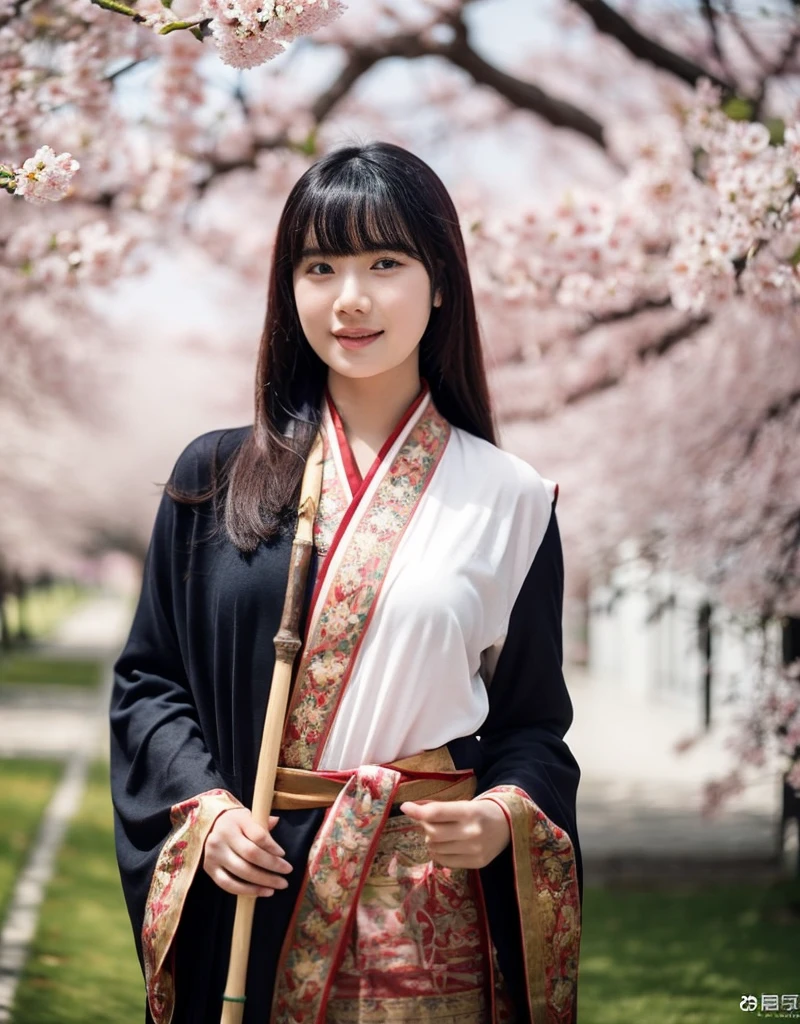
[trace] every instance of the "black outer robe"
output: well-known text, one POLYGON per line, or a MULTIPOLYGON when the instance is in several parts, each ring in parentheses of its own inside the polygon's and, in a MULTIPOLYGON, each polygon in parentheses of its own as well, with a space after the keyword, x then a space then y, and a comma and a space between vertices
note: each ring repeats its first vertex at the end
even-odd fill
MULTIPOLYGON (((274 660, 273 640, 281 617, 292 539, 291 531, 247 554, 240 553, 221 531, 214 536, 211 502, 196 506, 178 504, 165 494, 161 499, 145 563, 141 593, 128 640, 116 662, 111 703, 111 778, 117 858, 140 963, 145 903, 158 854, 171 828, 170 810, 173 805, 210 789, 223 788, 251 807, 255 771, 274 660)), ((448 743, 456 768, 475 768, 479 793, 500 784, 518 785, 573 841, 581 902, 583 873, 574 811, 580 770, 563 737, 574 716, 562 672, 563 560, 554 502, 550 522, 512 611, 509 629, 489 689, 490 711, 478 734, 448 743)), ((236 897, 221 890, 200 867, 189 890, 176 936, 175 973, 176 1002, 173 1024, 218 1024, 226 975, 236 897)), ((307 853, 324 815, 324 809, 282 811, 273 835, 293 865, 288 888, 256 901, 244 1024, 267 1024, 279 952, 302 878, 307 853)), ((523 1021, 529 1021, 510 846, 480 873, 499 962, 523 1021)), ((212 461, 227 461, 252 427, 208 432, 187 445, 170 477, 179 489, 198 492, 209 487, 212 461)), ((145 1022, 152 1021, 145 999, 145 1022)))

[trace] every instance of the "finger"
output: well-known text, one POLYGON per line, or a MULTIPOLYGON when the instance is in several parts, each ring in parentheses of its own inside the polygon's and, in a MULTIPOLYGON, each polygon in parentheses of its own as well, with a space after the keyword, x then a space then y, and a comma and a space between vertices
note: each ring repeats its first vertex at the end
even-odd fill
POLYGON ((425 832, 427 839, 431 842, 439 843, 450 842, 467 842, 480 836, 480 831, 471 824, 460 822, 431 823, 425 822, 419 822, 420 826, 425 832))
POLYGON ((285 888, 289 885, 287 879, 280 874, 268 871, 263 868, 249 862, 230 849, 227 855, 221 863, 220 866, 239 879, 257 886, 276 888, 285 888))
POLYGON ((246 836, 250 841, 256 844, 262 849, 270 853, 281 857, 285 855, 285 851, 270 834, 270 833, 256 822, 252 820, 242 828, 242 834, 246 836))
POLYGON ((214 882, 222 889, 234 895, 255 896, 273 896, 276 889, 269 887, 264 887, 245 882, 225 869, 219 866, 211 875, 214 882))
POLYGON ((242 835, 234 838, 228 847, 244 860, 250 863, 271 871, 287 874, 293 870, 291 863, 283 858, 268 852, 242 835))
POLYGON ((473 813, 469 801, 431 801, 423 803, 406 802, 400 806, 400 811, 415 819, 424 822, 456 822, 461 821, 469 814, 473 813))

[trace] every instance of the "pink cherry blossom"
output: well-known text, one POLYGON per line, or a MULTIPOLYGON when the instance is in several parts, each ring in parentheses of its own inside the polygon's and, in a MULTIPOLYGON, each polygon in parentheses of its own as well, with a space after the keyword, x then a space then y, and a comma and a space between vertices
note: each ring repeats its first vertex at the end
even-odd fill
POLYGON ((16 195, 22 195, 28 202, 39 204, 62 199, 68 192, 73 176, 80 166, 79 162, 66 152, 56 155, 52 148, 46 145, 40 147, 34 156, 27 159, 16 173, 16 195))
POLYGON ((282 3, 271 0, 202 0, 201 8, 202 16, 213 19, 211 29, 222 61, 230 66, 243 69, 257 66, 278 55, 296 36, 309 34, 339 18, 346 8, 340 0, 292 0, 282 3))

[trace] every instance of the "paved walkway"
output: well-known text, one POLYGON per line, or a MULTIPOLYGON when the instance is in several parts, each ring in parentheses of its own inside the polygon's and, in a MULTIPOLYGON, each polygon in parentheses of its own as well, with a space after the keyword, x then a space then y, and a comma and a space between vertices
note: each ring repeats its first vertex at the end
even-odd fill
POLYGON ((777 771, 766 773, 712 819, 701 816, 703 783, 733 766, 733 756, 724 744, 729 730, 718 727, 683 754, 674 753, 675 743, 693 732, 693 715, 684 709, 648 703, 632 695, 616 693, 614 686, 573 669, 566 673, 576 715, 566 738, 582 769, 578 806, 580 838, 589 873, 620 876, 641 874, 674 878, 691 868, 693 874, 712 878, 746 873, 771 874, 770 863, 777 857, 782 785, 777 771))
POLYGON ((107 732, 106 719, 111 667, 126 638, 130 626, 131 610, 125 602, 114 596, 93 598, 79 606, 53 634, 47 646, 40 649, 56 656, 99 658, 105 664, 104 681, 101 696, 82 688, 40 685, 0 686, 0 757, 39 757, 67 758, 77 750, 90 748, 92 753, 105 752, 107 732))

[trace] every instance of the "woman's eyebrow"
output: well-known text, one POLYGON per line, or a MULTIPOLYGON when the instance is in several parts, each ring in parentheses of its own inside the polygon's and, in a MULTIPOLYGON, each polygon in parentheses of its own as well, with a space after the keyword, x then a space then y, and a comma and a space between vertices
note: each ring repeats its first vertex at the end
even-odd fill
MULTIPOLYGON (((318 248, 306 248, 301 251, 300 258, 302 260, 312 257, 329 256, 335 255, 331 251, 318 248)), ((370 246, 363 251, 370 252, 405 252, 405 250, 391 245, 377 245, 370 246)))

